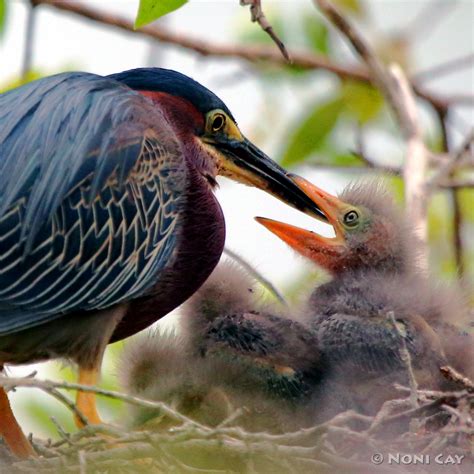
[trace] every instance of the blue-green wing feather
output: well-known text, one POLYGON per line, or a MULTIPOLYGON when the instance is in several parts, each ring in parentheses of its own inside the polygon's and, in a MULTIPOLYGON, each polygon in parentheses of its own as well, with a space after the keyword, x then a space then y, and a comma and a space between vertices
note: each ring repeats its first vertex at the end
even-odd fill
POLYGON ((84 73, 67 73, 41 80, 0 96, 0 334, 10 333, 45 322, 68 312, 100 309, 144 293, 156 280, 160 272, 169 262, 176 247, 183 172, 178 146, 173 133, 157 110, 143 97, 115 81, 84 73))

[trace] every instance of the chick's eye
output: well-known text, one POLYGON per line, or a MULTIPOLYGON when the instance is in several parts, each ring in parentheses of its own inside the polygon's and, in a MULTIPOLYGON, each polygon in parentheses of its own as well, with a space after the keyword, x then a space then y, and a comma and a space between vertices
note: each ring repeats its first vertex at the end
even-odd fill
POLYGON ((348 212, 344 215, 344 223, 348 226, 353 227, 357 225, 359 220, 359 216, 357 212, 353 210, 348 212))
POLYGON ((224 115, 222 114, 216 114, 212 119, 211 126, 212 132, 217 132, 223 129, 226 119, 224 115))

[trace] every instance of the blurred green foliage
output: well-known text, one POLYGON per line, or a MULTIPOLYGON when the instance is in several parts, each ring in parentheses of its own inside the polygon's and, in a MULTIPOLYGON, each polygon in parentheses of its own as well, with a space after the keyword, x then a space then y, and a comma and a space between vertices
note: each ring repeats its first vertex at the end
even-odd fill
POLYGON ((139 0, 139 6, 135 22, 135 29, 146 25, 175 10, 187 3, 187 0, 139 0))
MULTIPOLYGON (((358 136, 375 137, 377 141, 389 139, 382 156, 371 156, 374 160, 388 166, 401 166, 404 158, 404 147, 403 142, 380 92, 370 84, 351 80, 344 80, 328 74, 326 70, 306 70, 290 66, 282 69, 261 62, 258 66, 258 78, 266 95, 265 102, 272 103, 272 110, 281 111, 266 130, 268 139, 275 142, 275 135, 279 137, 275 146, 280 151, 276 156, 285 167, 294 168, 300 166, 333 167, 335 176, 353 179, 354 175, 344 175, 337 167, 344 167, 344 172, 349 173, 350 167, 357 167, 359 172, 364 163, 352 152, 358 149, 358 136), (282 85, 291 90, 291 94, 282 95, 282 85), (282 125, 277 128, 278 119, 282 125)), ((300 46, 317 54, 326 56, 336 63, 341 61, 342 48, 339 34, 327 27, 327 23, 313 9, 303 10, 297 15, 290 15, 275 4, 267 16, 284 43, 300 46)), ((429 232, 431 255, 431 264, 434 274, 444 279, 453 280, 458 276, 454 255, 453 243, 453 212, 452 203, 446 191, 440 191, 433 197, 429 211, 429 232)), ((410 71, 412 42, 401 33, 404 25, 400 25, 400 30, 370 37, 384 63, 396 62, 410 71)), ((474 219, 474 191, 466 189, 459 193, 463 223, 461 231, 465 248, 465 267, 467 278, 474 278, 472 223, 474 219)), ((428 109, 424 132, 428 148, 434 152, 442 152, 442 134, 434 111, 428 109)), ((369 2, 346 0, 335 0, 336 4, 355 19, 356 23, 370 24, 368 12, 369 2)), ((245 21, 238 32, 240 41, 267 43, 271 40, 245 21)), ((403 200, 403 180, 394 177, 391 181, 396 195, 403 200)), ((259 139, 265 139, 261 132, 259 139)))
MULTIPOLYGON (((383 99, 380 93, 370 85, 350 80, 342 81, 333 97, 321 104, 317 104, 310 107, 311 112, 308 116, 299 121, 288 141, 288 144, 282 155, 281 163, 285 166, 293 166, 301 163, 310 158, 313 153, 327 149, 327 140, 335 129, 340 119, 345 118, 354 121, 361 126, 377 118, 382 109, 383 99)), ((343 149, 336 153, 339 158, 337 165, 342 165, 340 158, 343 156, 343 149)))
POLYGON ((7 10, 7 5, 6 0, 0 0, 0 37, 2 36, 5 26, 6 22, 7 10))
POLYGON ((336 97, 327 101, 322 104, 318 104, 304 120, 299 123, 297 128, 293 133, 290 139, 281 161, 283 165, 287 167, 301 163, 314 151, 319 149, 328 135, 333 129, 337 122, 342 112, 344 104, 341 97, 336 97))

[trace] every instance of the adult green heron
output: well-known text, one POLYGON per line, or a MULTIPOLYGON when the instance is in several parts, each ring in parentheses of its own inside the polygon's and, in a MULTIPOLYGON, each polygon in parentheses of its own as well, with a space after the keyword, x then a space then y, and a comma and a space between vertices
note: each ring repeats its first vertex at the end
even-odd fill
MULTIPOLYGON (((66 73, 45 78, 0 95, 0 364, 22 364, 60 357, 72 360, 79 365, 79 383, 95 384, 106 344, 134 334, 168 313, 196 291, 217 264, 224 245, 225 227, 221 209, 212 192, 219 174, 262 189, 306 213, 323 216, 318 208, 283 170, 241 134, 230 111, 218 97, 197 82, 175 71, 152 68, 131 70, 105 77, 86 73, 66 73)), ((32 451, 14 420, 4 391, 0 391, 0 433, 18 455, 28 455, 32 451)), ((77 406, 91 422, 99 422, 93 395, 78 392, 77 406)))
POLYGON ((406 366, 402 357, 403 339, 411 356, 418 382, 422 385, 439 388, 447 385, 438 368, 448 361, 461 371, 471 373, 474 359, 474 346, 471 338, 454 325, 455 318, 461 319, 466 313, 466 307, 459 296, 434 284, 416 268, 416 237, 384 188, 375 182, 347 187, 339 199, 325 192, 301 178, 295 177, 295 182, 307 192, 324 212, 335 231, 335 237, 327 238, 310 231, 265 218, 256 219, 301 254, 309 258, 330 272, 333 277, 331 281, 316 288, 310 299, 306 315, 311 326, 317 333, 324 366, 346 387, 351 384, 354 395, 369 411, 378 408, 376 398, 382 401, 393 396, 390 380, 406 383, 406 366))

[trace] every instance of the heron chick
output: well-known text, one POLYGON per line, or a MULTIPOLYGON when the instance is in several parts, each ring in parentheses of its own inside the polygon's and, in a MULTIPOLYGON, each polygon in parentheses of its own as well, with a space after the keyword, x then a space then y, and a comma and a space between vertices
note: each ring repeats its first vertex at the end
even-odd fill
MULTIPOLYGON (((127 346, 119 371, 125 390, 134 394, 168 403, 194 419, 212 426, 218 425, 238 410, 243 411, 235 421, 239 426, 255 431, 285 432, 292 428, 297 429, 310 422, 301 409, 302 403, 308 396, 312 386, 322 376, 315 334, 303 324, 290 318, 286 311, 263 300, 260 289, 254 280, 234 264, 226 263, 218 266, 208 280, 183 307, 180 320, 179 333, 156 332, 142 336, 127 346)), ((135 424, 157 417, 158 412, 139 410, 132 415, 135 424)))
POLYGON ((335 237, 330 238, 280 222, 258 217, 259 222, 297 251, 325 269, 333 276, 331 281, 316 288, 310 298, 306 311, 307 322, 318 335, 318 341, 328 378, 353 394, 349 403, 366 411, 375 412, 386 399, 393 398, 393 382, 408 384, 407 364, 403 356, 405 346, 408 351, 417 381, 421 387, 440 388, 450 386, 439 371, 440 366, 449 363, 462 372, 471 375, 474 361, 474 347, 472 337, 456 325, 466 318, 467 306, 457 291, 442 288, 417 269, 417 241, 412 229, 383 185, 376 181, 360 183, 347 187, 338 199, 301 178, 295 176, 295 180, 320 207, 325 213, 335 232, 335 237))

